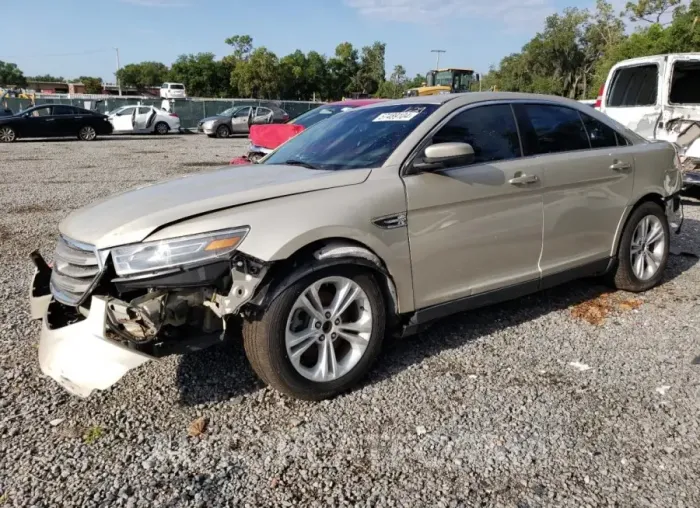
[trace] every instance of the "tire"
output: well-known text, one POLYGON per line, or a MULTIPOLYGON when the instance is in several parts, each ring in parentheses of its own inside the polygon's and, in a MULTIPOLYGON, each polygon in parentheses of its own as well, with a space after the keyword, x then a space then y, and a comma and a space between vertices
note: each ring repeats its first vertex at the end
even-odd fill
POLYGON ((230 137, 231 131, 228 126, 224 125, 220 125, 216 130, 216 137, 219 138, 226 138, 230 137))
POLYGON ((0 142, 9 143, 16 141, 17 137, 16 131, 12 127, 6 126, 2 126, 0 129, 0 142))
POLYGON ((89 125, 84 125, 86 126, 81 127, 78 133, 78 139, 85 141, 92 141, 96 139, 97 135, 95 128, 89 125))
POLYGON ((624 228, 619 244, 617 264, 609 276, 613 286, 618 289, 633 292, 641 292, 649 290, 661 282, 668 261, 670 242, 670 230, 667 218, 662 207, 658 204, 653 202, 645 202, 633 210, 624 228), (651 241, 659 231, 662 233, 663 237, 653 242, 651 241), (642 257, 641 265, 632 260, 638 260, 642 257), (633 250, 640 253, 633 256, 633 250), (643 272, 640 276, 640 265, 643 272), (648 222, 643 226, 643 220, 648 222), (647 233, 642 235, 645 228, 647 233))
POLYGON ((155 126, 154 131, 155 129, 155 133, 161 135, 167 135, 170 129, 167 123, 163 122, 158 122, 155 126))
POLYGON ((259 321, 244 321, 242 329, 244 349, 253 369, 264 382, 282 393, 303 400, 323 400, 345 392, 358 382, 368 371, 380 352, 386 325, 386 308, 382 293, 374 277, 367 272, 355 268, 335 267, 313 273, 284 290, 270 305, 259 321), (357 296, 337 320, 325 313, 334 293, 327 290, 337 282, 336 288, 343 285, 348 280, 349 294, 357 296), (316 294, 321 295, 320 301, 326 309, 320 315, 324 320, 323 324, 317 325, 321 321, 308 320, 308 325, 304 324, 307 306, 298 304, 303 295, 308 295, 313 284, 320 289, 316 294), (335 368, 321 368, 322 357, 331 359, 322 352, 329 351, 328 346, 332 349, 335 368), (296 339, 309 336, 295 346, 290 344, 292 328, 303 326, 296 339), (350 326, 367 331, 356 334, 347 332, 350 326), (326 379, 310 379, 314 371, 320 372, 326 379), (294 362, 290 354, 296 346, 296 352, 303 351, 294 362), (352 336, 353 342, 346 340, 343 336, 352 336), (354 293, 354 287, 360 288, 360 293, 354 293), (367 321, 367 305, 371 321, 367 321))

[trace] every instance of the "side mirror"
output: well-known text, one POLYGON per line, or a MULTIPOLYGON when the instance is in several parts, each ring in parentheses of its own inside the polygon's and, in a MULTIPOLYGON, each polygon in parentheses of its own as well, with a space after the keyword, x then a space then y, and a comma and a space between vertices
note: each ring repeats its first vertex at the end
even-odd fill
POLYGON ((454 142, 432 144, 425 149, 422 163, 412 165, 416 170, 425 171, 435 169, 440 169, 452 165, 466 165, 471 163, 474 159, 474 151, 472 146, 468 143, 454 142))

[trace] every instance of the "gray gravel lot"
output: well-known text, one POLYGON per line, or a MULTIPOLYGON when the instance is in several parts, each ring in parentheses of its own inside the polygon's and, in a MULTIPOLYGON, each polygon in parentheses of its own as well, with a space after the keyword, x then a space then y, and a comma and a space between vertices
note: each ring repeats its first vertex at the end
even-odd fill
POLYGON ((148 364, 132 372, 113 388, 84 401, 70 396, 40 373, 36 358, 40 324, 28 320, 27 293, 32 270, 27 254, 37 246, 50 257, 57 237, 57 223, 70 211, 108 194, 172 176, 209 169, 243 152, 246 139, 217 140, 195 135, 161 137, 112 137, 91 143, 24 141, 0 148, 0 506, 310 506, 507 506, 520 508, 543 506, 700 506, 700 267, 689 253, 700 254, 700 202, 687 200, 684 234, 675 238, 666 283, 645 295, 609 294, 595 281, 579 282, 506 304, 449 318, 417 337, 389 344, 369 379, 354 392, 331 401, 312 403, 294 401, 262 387, 253 375, 238 344, 148 364), (203 415, 209 423, 203 435, 189 438, 187 425, 203 415))

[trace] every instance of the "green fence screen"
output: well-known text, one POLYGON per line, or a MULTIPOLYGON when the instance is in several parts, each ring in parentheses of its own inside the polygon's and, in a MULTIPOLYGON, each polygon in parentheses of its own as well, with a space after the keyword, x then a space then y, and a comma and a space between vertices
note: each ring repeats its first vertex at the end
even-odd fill
MULTIPOLYGON (((275 105, 286 111, 292 119, 321 104, 317 102, 285 101, 270 101, 247 99, 223 99, 219 100, 175 100, 170 109, 180 117, 182 129, 194 129, 200 119, 217 114, 233 106, 244 105, 275 105)), ((95 109, 103 113, 109 112, 122 106, 140 104, 161 107, 163 99, 143 99, 131 97, 113 97, 107 98, 97 98, 93 99, 77 98, 36 98, 36 104, 63 104, 95 109)), ((8 108, 15 113, 31 107, 31 101, 23 99, 10 98, 6 99, 8 108)))

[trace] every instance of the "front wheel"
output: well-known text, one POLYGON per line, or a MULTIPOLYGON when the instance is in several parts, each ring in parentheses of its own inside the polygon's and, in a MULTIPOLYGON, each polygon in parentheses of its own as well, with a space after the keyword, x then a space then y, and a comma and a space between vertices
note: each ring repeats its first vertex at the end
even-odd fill
POLYGON ((228 138, 230 135, 230 129, 225 125, 221 125, 217 128, 216 133, 216 137, 221 138, 228 138))
POLYGON ((17 138, 16 131, 12 128, 8 126, 3 126, 5 127, 0 127, 0 142, 9 143, 14 142, 17 138))
POLYGON ((365 375, 378 355, 385 331, 385 306, 380 288, 371 274, 353 269, 334 268, 318 272, 304 278, 287 289, 276 298, 259 321, 246 321, 243 326, 244 349, 252 367, 262 380, 279 391, 303 400, 322 400, 346 391, 365 375))
POLYGON ((668 260, 670 241, 670 230, 667 218, 662 207, 654 202, 645 202, 633 211, 623 231, 618 251, 618 263, 611 276, 613 285, 618 289, 634 292, 642 292, 654 287, 662 280, 668 260))
POLYGON ((96 139, 97 135, 96 130, 91 126, 87 125, 82 127, 79 131, 78 138, 83 141, 92 141, 96 139))

